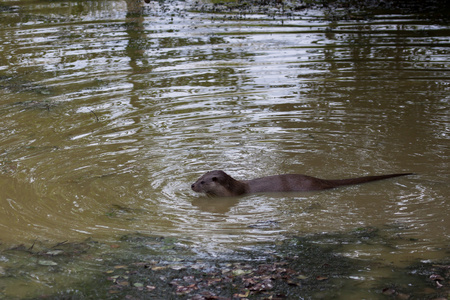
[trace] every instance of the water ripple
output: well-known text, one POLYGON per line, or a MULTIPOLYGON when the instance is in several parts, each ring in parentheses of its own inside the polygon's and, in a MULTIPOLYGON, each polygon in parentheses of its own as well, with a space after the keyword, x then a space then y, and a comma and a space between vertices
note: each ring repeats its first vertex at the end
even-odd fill
POLYGON ((327 21, 320 11, 308 10, 284 19, 252 12, 239 19, 210 12, 200 13, 185 9, 190 3, 172 1, 155 3, 136 11, 123 1, 85 2, 79 11, 68 1, 23 5, 28 15, 19 11, 20 18, 2 13, 6 25, 0 32, 3 56, 0 78, 0 112, 2 116, 0 143, 0 213, 1 241, 17 242, 32 239, 107 238, 134 231, 175 236, 206 252, 228 251, 260 242, 280 239, 289 234, 349 230, 358 227, 400 223, 405 226, 405 233, 427 241, 426 246, 438 244, 449 235, 449 228, 444 223, 448 185, 448 83, 449 76, 448 25, 429 24, 409 15, 378 15, 370 20, 327 21), (334 178, 402 171, 419 172, 419 179, 406 178, 328 192, 297 195, 254 195, 242 198, 215 200, 196 195, 189 186, 202 173, 212 169, 224 169, 237 178, 248 178, 281 173, 303 173, 326 178, 334 178))

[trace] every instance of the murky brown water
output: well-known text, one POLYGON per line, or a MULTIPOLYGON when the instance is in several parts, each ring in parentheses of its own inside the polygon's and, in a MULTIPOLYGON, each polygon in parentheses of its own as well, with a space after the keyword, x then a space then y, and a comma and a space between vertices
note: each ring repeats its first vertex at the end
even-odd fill
POLYGON ((450 27, 435 21, 425 21, 413 15, 376 15, 373 19, 353 21, 326 21, 319 10, 300 11, 288 18, 255 14, 235 19, 223 14, 188 12, 189 2, 153 2, 141 8, 124 1, 3 1, 0 7, 0 243, 8 245, 44 240, 114 239, 124 233, 135 232, 175 236, 204 252, 214 255, 266 241, 277 241, 288 235, 349 230, 366 226, 400 226, 402 235, 412 240, 394 249, 349 247, 347 255, 355 257, 374 257, 399 263, 417 258, 430 259, 442 257, 450 236, 449 208, 450 70, 450 27), (364 185, 314 193, 277 195, 253 195, 237 199, 209 199, 191 192, 190 185, 203 172, 221 168, 239 179, 285 173, 300 173, 325 178, 339 178, 399 172, 413 172, 417 175, 364 185))

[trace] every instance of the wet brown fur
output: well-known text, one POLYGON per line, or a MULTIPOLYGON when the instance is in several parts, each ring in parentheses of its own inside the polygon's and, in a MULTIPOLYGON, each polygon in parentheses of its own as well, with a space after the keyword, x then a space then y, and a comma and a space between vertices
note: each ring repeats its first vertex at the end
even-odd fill
POLYGON ((238 196, 251 193, 270 192, 296 192, 311 191, 329 189, 341 186, 352 185, 401 176, 410 175, 413 173, 404 173, 362 177, 338 180, 327 180, 299 174, 291 174, 277 175, 241 181, 234 179, 223 171, 218 170, 208 172, 199 178, 191 187, 194 192, 205 193, 209 196, 217 196, 221 197, 238 196))

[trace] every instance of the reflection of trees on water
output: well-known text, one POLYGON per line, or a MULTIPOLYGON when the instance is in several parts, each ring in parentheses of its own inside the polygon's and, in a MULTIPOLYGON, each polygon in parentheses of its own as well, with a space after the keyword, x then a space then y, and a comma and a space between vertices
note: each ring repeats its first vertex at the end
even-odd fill
POLYGON ((448 92, 445 83, 448 79, 448 68, 443 57, 447 28, 438 26, 432 26, 415 23, 409 24, 404 20, 387 20, 381 24, 376 21, 348 21, 329 25, 325 32, 326 37, 322 46, 315 50, 311 56, 311 63, 302 64, 302 68, 317 71, 298 76, 301 88, 299 92, 305 99, 316 99, 307 103, 314 112, 315 118, 323 120, 325 126, 330 132, 351 134, 346 143, 354 143, 355 147, 361 146, 386 151, 392 150, 392 140, 397 147, 394 151, 404 154, 430 151, 437 153, 443 150, 438 147, 432 151, 433 137, 441 131, 440 127, 446 122, 442 102, 448 92), (411 147, 411 142, 429 140, 429 143, 418 143, 411 147))
POLYGON ((410 88, 407 93, 425 91, 436 88, 435 82, 446 77, 447 69, 444 62, 439 59, 443 49, 440 45, 444 40, 437 38, 429 38, 434 35, 439 34, 439 30, 425 28, 418 30, 415 25, 394 24, 382 25, 360 24, 330 26, 327 32, 327 41, 319 56, 316 51, 314 59, 319 62, 306 65, 308 68, 326 72, 315 73, 301 78, 321 78, 328 81, 316 81, 311 92, 317 94, 324 92, 328 95, 336 95, 336 91, 340 91, 345 95, 348 90, 345 86, 352 86, 358 90, 364 90, 373 94, 374 90, 387 89, 400 95, 405 88, 410 88), (342 85, 343 89, 336 89, 337 85, 342 85), (357 81, 359 84, 352 84, 351 81, 357 81), (417 83, 412 85, 410 81, 417 83), (335 90, 334 94, 331 90, 335 90))
POLYGON ((150 93, 154 87, 158 89, 158 94, 153 94, 160 97, 164 96, 164 90, 175 90, 179 87, 184 90, 190 86, 194 90, 206 86, 236 86, 240 84, 242 75, 235 68, 221 63, 221 62, 247 56, 246 52, 236 51, 226 47, 227 41, 211 32, 195 33, 195 23, 184 21, 182 25, 173 21, 175 13, 175 18, 183 18, 179 12, 170 12, 163 2, 144 6, 142 1, 128 0, 127 5, 128 12, 125 26, 129 39, 126 52, 130 60, 130 65, 134 74, 142 74, 136 77, 134 84, 139 89, 145 89, 150 93), (145 76, 145 80, 141 77, 145 76))

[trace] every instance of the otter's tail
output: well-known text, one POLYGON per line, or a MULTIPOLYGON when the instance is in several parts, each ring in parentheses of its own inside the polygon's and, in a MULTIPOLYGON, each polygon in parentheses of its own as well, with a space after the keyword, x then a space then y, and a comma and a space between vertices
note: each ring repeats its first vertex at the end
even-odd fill
POLYGON ((339 180, 330 180, 328 181, 334 185, 334 187, 340 186, 360 184, 368 182, 381 180, 396 177, 410 175, 415 174, 413 173, 399 173, 397 174, 392 174, 373 176, 368 176, 356 178, 352 178, 339 180))

